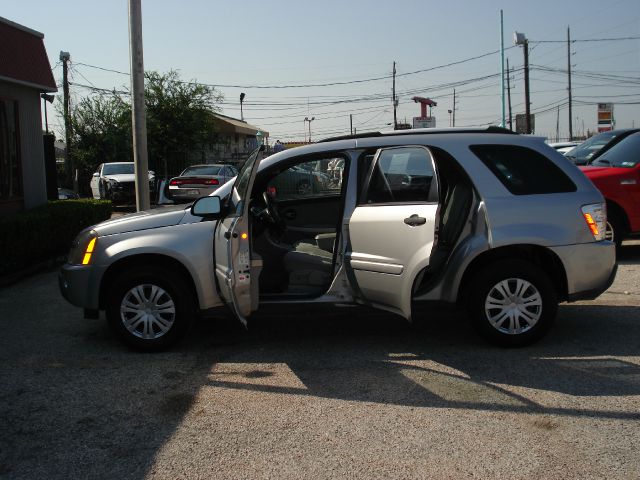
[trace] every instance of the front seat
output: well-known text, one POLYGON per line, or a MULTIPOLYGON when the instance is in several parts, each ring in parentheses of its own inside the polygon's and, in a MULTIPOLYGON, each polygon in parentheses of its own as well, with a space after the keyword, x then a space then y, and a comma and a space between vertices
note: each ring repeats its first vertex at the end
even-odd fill
POLYGON ((323 286, 329 283, 331 278, 331 271, 333 260, 333 244, 335 240, 335 234, 321 234, 316 237, 315 242, 305 241, 297 242, 292 250, 288 252, 284 255, 284 265, 286 270, 289 274, 289 282, 290 286, 323 286), (331 251, 326 247, 331 246, 331 251))

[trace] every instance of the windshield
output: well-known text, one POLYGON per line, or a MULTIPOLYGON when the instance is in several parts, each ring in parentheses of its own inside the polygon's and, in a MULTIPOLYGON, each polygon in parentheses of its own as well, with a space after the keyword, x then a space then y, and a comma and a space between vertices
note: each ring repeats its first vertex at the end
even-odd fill
POLYGON ((134 174, 134 163, 124 162, 123 163, 119 163, 105 164, 103 168, 103 175, 126 174, 134 174))
POLYGON ((261 148, 258 148, 252 152, 240 169, 235 181, 231 198, 231 211, 234 211, 237 216, 242 215, 247 197, 251 178, 251 174, 257 161, 261 148))
POLYGON ((620 142, 595 160, 591 165, 616 167, 623 168, 632 168, 640 163, 640 134, 634 134, 620 141, 620 142))
POLYGON ((571 159, 583 161, 587 161, 611 140, 617 136, 617 133, 609 132, 605 132, 592 137, 573 149, 566 153, 565 156, 571 159))
POLYGON ((181 176, 194 175, 218 175, 222 167, 218 165, 203 165, 201 166, 194 166, 186 168, 182 173, 181 176))

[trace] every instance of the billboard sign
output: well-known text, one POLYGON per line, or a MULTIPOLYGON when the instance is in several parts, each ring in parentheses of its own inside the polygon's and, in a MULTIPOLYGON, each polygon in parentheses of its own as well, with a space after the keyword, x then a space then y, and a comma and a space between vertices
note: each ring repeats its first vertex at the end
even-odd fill
POLYGON ((436 126, 436 118, 432 116, 430 117, 413 117, 413 128, 435 128, 436 126))
MULTIPOLYGON (((527 134, 526 127, 526 114, 516 114, 516 132, 520 134, 527 134)), ((530 122, 531 132, 535 132, 535 115, 530 113, 530 122)))
POLYGON ((598 132, 604 132, 613 130, 615 124, 613 115, 614 105, 611 103, 598 103, 597 118, 598 128, 598 132))

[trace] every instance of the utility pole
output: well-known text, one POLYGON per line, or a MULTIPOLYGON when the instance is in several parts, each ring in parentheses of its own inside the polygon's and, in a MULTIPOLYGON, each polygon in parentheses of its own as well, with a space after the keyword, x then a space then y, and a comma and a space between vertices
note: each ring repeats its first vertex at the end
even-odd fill
POLYGON ((353 114, 350 114, 350 127, 351 135, 353 135, 353 114))
POLYGON ((500 36, 501 46, 500 50, 501 54, 501 127, 506 127, 505 114, 505 70, 504 47, 504 40, 503 17, 503 11, 501 8, 500 13, 500 36))
POLYGON ((59 55, 59 59, 62 63, 63 73, 63 110, 65 129, 65 177, 69 185, 73 185, 73 189, 77 192, 77 181, 75 178, 71 152, 72 128, 70 114, 70 101, 68 75, 68 63, 70 60, 70 53, 68 52, 61 51, 59 55))
POLYGON ((244 121, 243 112, 243 102, 246 95, 244 94, 246 93, 240 93, 240 99, 241 117, 241 121, 244 121))
POLYGON ((573 141, 573 134, 572 111, 572 98, 571 75, 571 52, 570 29, 568 25, 567 30, 567 53, 568 57, 567 61, 568 77, 568 94, 569 128, 569 141, 573 141))
POLYGON ((143 56, 141 0, 129 0, 129 23, 131 74, 132 108, 132 120, 135 178, 136 204, 137 211, 150 209, 150 201, 148 163, 146 119, 144 89, 144 73, 143 56))
POLYGON ((525 93, 525 126, 527 135, 532 133, 531 125, 530 110, 530 99, 529 76, 529 58, 528 39, 525 39, 523 47, 524 49, 524 71, 525 93))
POLYGON ((506 62, 507 64, 507 89, 508 107, 509 129, 513 131, 512 118, 512 107, 511 103, 510 82, 510 74, 509 63, 508 58, 506 62))
POLYGON ((529 82, 529 55, 528 40, 524 33, 514 32, 514 45, 523 45, 524 57, 524 72, 525 94, 525 134, 532 134, 531 124, 530 109, 529 82))
POLYGON ((397 105, 398 103, 396 97, 395 85, 396 69, 396 63, 394 60, 393 65, 393 72, 392 93, 393 110, 394 118, 394 130, 398 129, 397 128, 397 105))
POLYGON ((456 103, 456 92, 454 88, 453 90, 453 105, 452 122, 452 126, 455 127, 455 113, 457 108, 456 103))
POLYGON ((560 108, 558 105, 557 109, 557 113, 556 132, 556 142, 560 141, 559 140, 559 124, 560 112, 560 108))

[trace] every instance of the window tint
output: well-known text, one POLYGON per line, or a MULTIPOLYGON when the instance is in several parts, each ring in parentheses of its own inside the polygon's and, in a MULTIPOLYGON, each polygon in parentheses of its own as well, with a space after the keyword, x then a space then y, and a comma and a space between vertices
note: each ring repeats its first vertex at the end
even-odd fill
POLYGON ((640 163, 640 133, 637 133, 625 138, 595 160, 591 165, 598 166, 607 166, 621 168, 633 168, 640 163))
POLYGON ((420 147, 401 147, 381 150, 373 167, 368 187, 363 197, 363 203, 371 204, 380 203, 396 203, 437 202, 437 190, 432 160, 428 151, 420 147))
POLYGON ((134 167, 134 163, 128 163, 122 162, 124 163, 119 163, 105 164, 103 170, 103 175, 128 174, 132 174, 135 172, 134 167))
POLYGON ((194 175, 220 175, 221 166, 217 165, 200 165, 198 166, 192 166, 187 168, 182 172, 181 176, 194 175))
POLYGON ((570 192, 576 191, 576 186, 566 174, 550 160, 538 152, 525 147, 509 145, 476 145, 469 147, 513 195, 521 195, 570 192))

